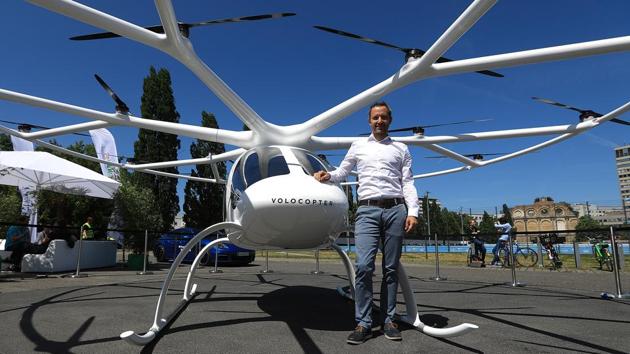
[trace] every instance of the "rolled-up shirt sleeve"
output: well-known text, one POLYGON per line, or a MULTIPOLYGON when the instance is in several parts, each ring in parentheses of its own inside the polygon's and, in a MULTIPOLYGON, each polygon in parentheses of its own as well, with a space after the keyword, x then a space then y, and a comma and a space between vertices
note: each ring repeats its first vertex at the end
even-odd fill
POLYGON ((352 170, 352 169, 356 164, 356 148, 354 142, 349 149, 347 153, 337 169, 329 172, 331 176, 330 181, 334 183, 339 183, 345 180, 348 176, 352 170))
POLYGON ((408 216, 418 217, 419 209, 417 191, 415 187, 414 182, 412 168, 412 160, 411 155, 407 147, 405 146, 404 156, 402 170, 402 186, 403 194, 408 211, 408 216))

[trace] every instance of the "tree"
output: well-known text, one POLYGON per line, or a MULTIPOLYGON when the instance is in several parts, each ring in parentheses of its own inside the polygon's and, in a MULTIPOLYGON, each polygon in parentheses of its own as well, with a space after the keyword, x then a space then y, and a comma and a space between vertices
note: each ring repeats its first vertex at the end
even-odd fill
POLYGON ((13 146, 9 136, 5 134, 0 134, 0 151, 13 151, 13 146))
POLYGON ((489 241, 496 237, 497 233, 496 229, 494 225, 495 221, 493 217, 491 217, 485 210, 481 222, 479 225, 480 235, 487 241, 489 241))
MULTIPOLYGON (((503 215, 505 218, 507 223, 511 224, 509 225, 514 225, 514 224, 510 209, 507 205, 508 204, 503 204, 502 209, 503 215)), ((514 228, 513 231, 516 231, 516 228, 514 228)))
MULTIPOLYGON (((136 183, 135 178, 131 178, 130 174, 124 170, 121 170, 121 185, 116 193, 114 197, 114 201, 122 218, 123 226, 125 230, 125 240, 126 246, 132 249, 134 253, 142 253, 144 248, 144 234, 143 230, 155 231, 162 223, 161 216, 156 199, 152 191, 136 183)), ((155 237, 156 233, 150 233, 149 244, 151 244, 151 239, 155 237)))
MULTIPOLYGON (((169 71, 162 69, 158 71, 151 66, 149 74, 144 80, 143 91, 141 102, 141 114, 143 118, 171 122, 179 122, 179 114, 176 110, 169 71)), ((139 187, 148 188, 155 195, 162 222, 161 228, 170 228, 179 209, 179 199, 177 193, 177 179, 141 173, 134 173, 134 178, 139 187)), ((177 159, 177 152, 180 147, 180 141, 176 135, 143 129, 139 130, 138 139, 134 144, 134 158, 140 162, 148 162, 169 161, 177 159)), ((176 167, 162 169, 162 171, 172 173, 179 173, 176 167)))
POLYGON ((594 237, 599 233, 595 230, 602 229, 602 224, 594 219, 590 215, 580 216, 575 228, 576 232, 576 241, 580 242, 585 241, 590 237, 594 237))
MULTIPOLYGON (((224 185, 188 180, 185 187, 184 216, 184 220, 187 226, 195 228, 205 228, 223 220, 223 197, 224 185)), ((201 158, 210 155, 216 155, 225 152, 224 144, 198 140, 190 145, 191 158, 201 158)), ((210 165, 204 164, 202 165, 196 165, 196 169, 191 169, 191 176, 196 176, 206 178, 215 178, 210 165)), ((214 115, 203 111, 202 114, 202 127, 219 128, 214 115)), ((226 179, 226 168, 225 163, 218 163, 217 167, 220 178, 226 179)))
MULTIPOLYGON (((16 221, 20 214, 21 208, 21 198, 18 192, 16 187, 10 186, 6 186, 0 185, 0 221, 9 223, 16 221)), ((5 238, 6 232, 9 226, 0 225, 0 238, 5 238)))

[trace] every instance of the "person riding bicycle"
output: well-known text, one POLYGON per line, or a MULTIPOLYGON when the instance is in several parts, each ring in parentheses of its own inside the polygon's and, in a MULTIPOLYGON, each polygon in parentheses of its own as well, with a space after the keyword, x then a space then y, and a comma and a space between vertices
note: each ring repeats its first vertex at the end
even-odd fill
POLYGON ((485 266, 486 248, 484 244, 484 240, 479 237, 479 229, 477 223, 475 219, 469 219, 469 228, 471 232, 471 237, 470 241, 474 247, 474 256, 476 259, 481 261, 481 267, 485 266))
POLYGON ((493 259, 490 265, 496 265, 499 261, 499 251, 502 249, 506 249, 507 253, 510 251, 507 247, 508 242, 512 228, 512 224, 511 226, 503 215, 496 224, 495 222, 495 228, 502 234, 499 238, 492 251, 493 255, 493 259))

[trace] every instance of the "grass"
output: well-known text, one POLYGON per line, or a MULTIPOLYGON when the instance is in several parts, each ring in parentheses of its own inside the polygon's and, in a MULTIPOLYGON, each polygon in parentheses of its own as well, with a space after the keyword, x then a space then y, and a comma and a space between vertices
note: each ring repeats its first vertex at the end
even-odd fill
MULTIPOLYGON (((403 253, 401 257, 402 262, 408 264, 418 264, 435 265, 435 254, 431 252, 427 254, 423 253, 403 253)), ((315 251, 292 251, 269 251, 269 257, 277 259, 315 259, 315 251)), ((439 258, 440 264, 466 266, 466 254, 462 253, 440 253, 439 258)), ((599 270, 599 264, 592 255, 581 255, 581 270, 599 270)), ((320 250, 319 255, 320 261, 339 261, 339 256, 335 250, 320 250)), ((574 255, 561 255, 560 258, 563 263, 562 268, 566 270, 576 270, 574 255)), ((551 268, 551 264, 547 257, 543 259, 545 268, 551 268)), ((259 261, 264 258, 265 252, 261 251, 256 255, 259 261)), ((492 259, 492 255, 489 251, 485 257, 488 264, 492 259)), ((630 262, 626 261, 624 271, 630 271, 630 262)), ((351 252, 349 255, 353 262, 355 259, 355 254, 351 252)), ((380 252, 377 256, 377 262, 382 258, 380 252)))

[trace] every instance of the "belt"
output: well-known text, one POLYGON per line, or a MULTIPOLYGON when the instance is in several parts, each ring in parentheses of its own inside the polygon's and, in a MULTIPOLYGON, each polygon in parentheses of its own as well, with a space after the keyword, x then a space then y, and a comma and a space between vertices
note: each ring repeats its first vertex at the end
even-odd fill
POLYGON ((388 199, 374 199, 360 200, 359 202, 359 206, 373 206, 386 209, 400 204, 404 204, 404 199, 402 198, 390 198, 388 199))

